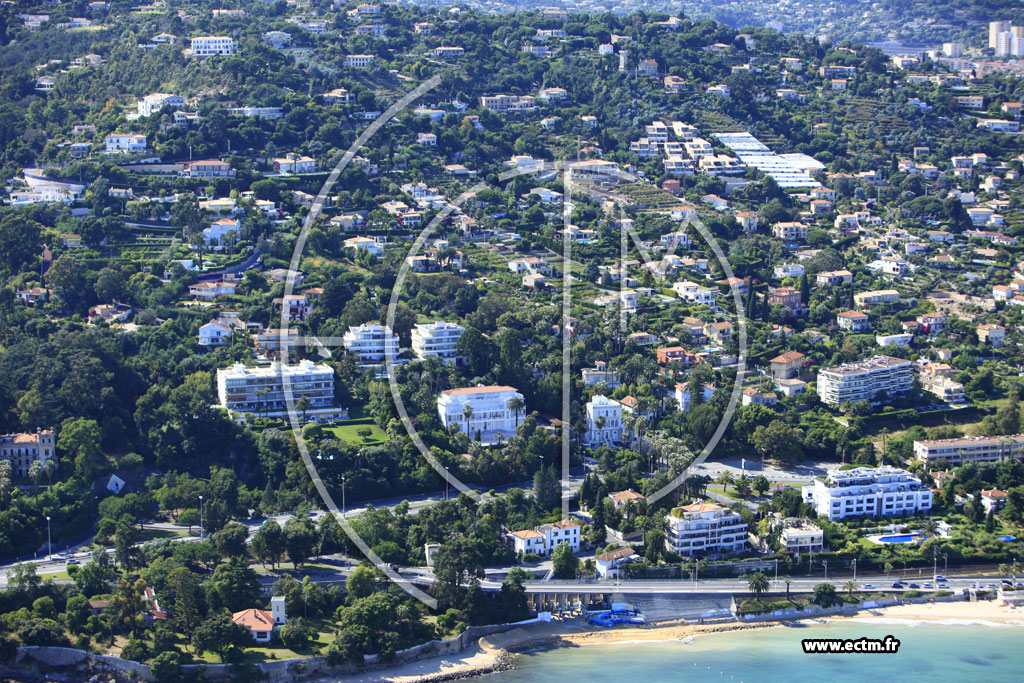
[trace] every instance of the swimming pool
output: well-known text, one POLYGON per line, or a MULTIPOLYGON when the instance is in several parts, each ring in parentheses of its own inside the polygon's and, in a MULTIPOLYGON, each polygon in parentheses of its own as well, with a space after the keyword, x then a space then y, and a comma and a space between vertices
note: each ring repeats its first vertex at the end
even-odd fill
POLYGON ((911 533, 909 534, 903 534, 880 536, 875 540, 879 543, 889 544, 908 543, 913 543, 919 541, 920 534, 916 533, 911 533))
POLYGON ((997 539, 1003 542, 1012 542, 1016 540, 1016 537, 1011 535, 1005 535, 1001 536, 998 536, 997 539))

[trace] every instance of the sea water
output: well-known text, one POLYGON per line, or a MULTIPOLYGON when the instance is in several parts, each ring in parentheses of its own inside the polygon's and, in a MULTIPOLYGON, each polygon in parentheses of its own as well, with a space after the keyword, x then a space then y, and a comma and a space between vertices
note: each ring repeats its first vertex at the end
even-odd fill
POLYGON ((609 643, 517 654, 513 670, 488 675, 485 679, 503 682, 572 681, 630 683, 656 683, 662 681, 685 681, 727 683, 751 683, 765 681, 824 683, 863 681, 878 683, 924 681, 956 681, 960 683, 1024 682, 1024 627, 992 624, 941 624, 900 620, 876 621, 847 620, 796 627, 778 627, 701 635, 679 641, 609 643), (891 635, 901 642, 896 654, 805 654, 801 642, 804 638, 855 639, 862 638, 882 639, 891 635))

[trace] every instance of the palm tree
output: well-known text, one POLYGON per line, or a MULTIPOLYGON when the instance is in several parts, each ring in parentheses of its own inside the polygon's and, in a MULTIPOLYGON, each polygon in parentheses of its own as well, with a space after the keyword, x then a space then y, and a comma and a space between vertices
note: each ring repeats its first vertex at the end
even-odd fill
POLYGON ((623 425, 627 433, 627 441, 631 444, 633 439, 635 438, 635 433, 637 414, 631 411, 623 411, 622 418, 623 425))
POLYGON ((786 600, 789 601, 790 599, 790 590, 792 581, 788 578, 787 578, 783 581, 785 581, 786 591, 786 600))
POLYGON ((525 403, 524 399, 517 395, 509 399, 508 404, 508 409, 514 412, 515 416, 515 428, 518 430, 520 412, 525 408, 525 403))
POLYGON ((939 532, 939 526, 938 521, 930 517, 921 524, 920 532, 926 540, 937 536, 939 532))
POLYGON ((758 571, 751 574, 748 578, 748 589, 755 594, 759 600, 763 593, 769 590, 770 586, 769 578, 762 572, 758 571))
POLYGON ((474 412, 472 407, 468 405, 463 407, 462 413, 464 417, 466 425, 466 433, 470 434, 469 422, 472 417, 474 412))
POLYGON ((47 477, 48 481, 48 490, 52 485, 52 477, 55 472, 56 467, 56 463, 54 459, 50 459, 45 462, 44 471, 47 477))
POLYGON ((309 398, 303 395, 296 403, 296 407, 300 412, 302 416, 302 421, 305 425, 308 410, 312 408, 312 404, 309 398))
POLYGON ((856 583, 852 580, 848 580, 844 585, 847 591, 850 598, 853 596, 853 592, 856 588, 856 583))
POLYGON ((718 483, 723 484, 723 492, 727 491, 729 485, 734 482, 734 477, 730 471, 726 470, 721 473, 717 479, 718 483))
POLYGON ((37 460, 34 460, 29 468, 28 475, 33 483, 35 488, 38 489, 38 485, 40 480, 43 475, 43 468, 41 463, 37 460))

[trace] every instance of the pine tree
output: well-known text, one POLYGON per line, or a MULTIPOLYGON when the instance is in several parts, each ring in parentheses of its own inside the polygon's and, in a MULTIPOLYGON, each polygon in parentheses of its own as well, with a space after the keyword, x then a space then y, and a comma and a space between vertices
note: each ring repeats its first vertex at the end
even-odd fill
POLYGON ((604 511, 603 499, 599 499, 594 506, 592 516, 592 523, 589 531, 588 538, 589 542, 595 547, 599 547, 603 546, 607 538, 606 523, 604 511))

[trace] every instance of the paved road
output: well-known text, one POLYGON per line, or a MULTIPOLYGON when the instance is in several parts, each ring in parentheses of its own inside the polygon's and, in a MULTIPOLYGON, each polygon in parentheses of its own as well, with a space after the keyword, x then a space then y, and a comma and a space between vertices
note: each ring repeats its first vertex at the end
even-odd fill
MULTIPOLYGON (((657 595, 699 593, 742 593, 749 592, 747 579, 713 579, 709 580, 671 580, 657 581, 647 580, 526 582, 525 587, 526 593, 607 593, 616 592, 657 595)), ((790 592, 813 592, 814 587, 822 583, 832 583, 838 591, 843 591, 850 576, 828 579, 821 577, 795 577, 790 579, 790 592)), ((893 591, 892 584, 897 577, 878 575, 858 577, 856 583, 858 591, 893 591)), ((991 584, 999 584, 1002 577, 994 575, 952 578, 944 582, 952 590, 968 588, 977 583, 981 587, 991 584)), ((911 582, 918 583, 923 591, 948 589, 924 588, 926 582, 935 585, 930 575, 922 579, 908 579, 904 586, 911 582)), ((776 580, 770 576, 772 591, 786 591, 784 576, 776 580)), ((488 590, 500 590, 501 582, 483 581, 480 586, 488 590)))
MULTIPOLYGON (((446 500, 456 498, 459 492, 455 487, 449 487, 448 491, 442 490, 431 493, 387 498, 361 502, 344 510, 346 518, 358 516, 367 510, 369 505, 379 508, 393 508, 407 500, 409 504, 409 514, 416 514, 422 510, 446 500)), ((29 561, 34 563, 38 574, 53 574, 65 570, 69 559, 84 565, 91 557, 91 551, 83 549, 93 540, 88 539, 59 554, 55 552, 51 558, 43 557, 29 561)), ((198 529, 194 527, 192 535, 187 533, 188 527, 166 522, 145 523, 146 528, 183 531, 187 534, 171 540, 175 542, 196 542, 201 540, 198 529)), ((563 497, 572 495, 582 484, 583 471, 581 467, 579 473, 562 483, 563 497)), ((525 489, 529 493, 533 487, 532 480, 494 487, 497 494, 503 493, 513 488, 525 489)), ((11 562, 0 565, 0 587, 6 586, 9 571, 19 563, 11 562)), ((250 539, 257 531, 264 520, 238 520, 248 527, 250 539)), ((291 512, 269 516, 283 526, 294 516, 291 512)), ((313 509, 307 513, 316 523, 328 511, 313 509)), ((491 498, 487 491, 479 491, 485 500, 491 498)), ((108 555, 113 553, 108 548, 108 555)))

